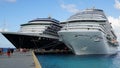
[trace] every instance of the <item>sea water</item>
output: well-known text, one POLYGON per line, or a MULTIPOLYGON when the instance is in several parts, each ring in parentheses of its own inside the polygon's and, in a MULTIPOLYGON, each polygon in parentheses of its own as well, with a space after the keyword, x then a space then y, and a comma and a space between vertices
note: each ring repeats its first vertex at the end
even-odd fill
POLYGON ((119 54, 113 55, 85 55, 79 56, 72 54, 49 54, 37 55, 37 57, 42 67, 43 68, 120 68, 120 52, 117 53, 119 54))

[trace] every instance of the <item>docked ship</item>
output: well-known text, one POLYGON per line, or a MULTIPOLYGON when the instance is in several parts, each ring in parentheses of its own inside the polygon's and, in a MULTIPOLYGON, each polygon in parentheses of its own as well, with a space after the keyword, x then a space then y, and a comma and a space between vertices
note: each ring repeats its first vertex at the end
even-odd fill
POLYGON ((63 43, 59 41, 59 37, 57 33, 61 28, 60 23, 59 21, 53 18, 49 17, 50 18, 39 18, 29 21, 27 22, 29 23, 21 24, 21 27, 19 31, 17 32, 1 32, 16 48, 34 48, 49 49, 63 49, 65 47, 63 43))
POLYGON ((60 37, 60 41, 62 41, 66 44, 69 49, 71 49, 74 54, 79 55, 97 54, 116 54, 118 49, 117 49, 119 45, 117 41, 117 38, 114 32, 110 22, 108 20, 104 13, 104 11, 100 9, 90 8, 92 9, 86 9, 73 15, 64 22, 62 23, 65 23, 64 26, 58 33, 60 37))

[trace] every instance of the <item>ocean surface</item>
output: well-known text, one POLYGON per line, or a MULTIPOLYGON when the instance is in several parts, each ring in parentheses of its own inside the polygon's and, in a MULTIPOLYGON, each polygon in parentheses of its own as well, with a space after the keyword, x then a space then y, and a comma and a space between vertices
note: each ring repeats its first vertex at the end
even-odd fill
POLYGON ((113 55, 91 55, 81 56, 77 56, 73 54, 51 54, 37 55, 37 57, 39 61, 42 66, 42 68, 120 68, 120 52, 117 53, 119 54, 113 55))

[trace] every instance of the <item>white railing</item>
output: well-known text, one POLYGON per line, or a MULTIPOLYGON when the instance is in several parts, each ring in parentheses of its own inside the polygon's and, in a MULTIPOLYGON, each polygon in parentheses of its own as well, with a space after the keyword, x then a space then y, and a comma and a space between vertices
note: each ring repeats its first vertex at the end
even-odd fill
POLYGON ((99 30, 103 32, 103 33, 107 33, 108 32, 105 27, 104 27, 101 25, 91 25, 83 24, 85 25, 81 24, 83 25, 68 25, 62 28, 61 30, 69 30, 70 28, 70 30, 74 29, 72 30, 76 29, 80 29, 93 30, 99 30))

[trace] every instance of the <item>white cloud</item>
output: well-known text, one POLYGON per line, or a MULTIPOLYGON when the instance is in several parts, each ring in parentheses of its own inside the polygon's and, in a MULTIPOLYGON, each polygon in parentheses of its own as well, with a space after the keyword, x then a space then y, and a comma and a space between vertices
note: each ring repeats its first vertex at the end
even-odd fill
POLYGON ((75 13, 80 11, 78 10, 80 9, 77 9, 75 4, 61 4, 61 7, 69 12, 75 13))
POLYGON ((16 2, 18 0, 2 0, 4 1, 12 3, 16 2))
POLYGON ((111 16, 109 16, 108 19, 112 24, 113 27, 120 27, 120 16, 119 18, 115 18, 111 16))
POLYGON ((118 41, 120 44, 120 16, 119 18, 115 18, 111 16, 108 17, 109 22, 111 22, 113 29, 114 30, 116 35, 117 35, 118 41))
POLYGON ((7 31, 8 31, 8 29, 4 29, 0 28, 0 32, 7 31))
POLYGON ((114 7, 118 9, 120 9, 120 1, 119 0, 115 0, 115 3, 114 7))

